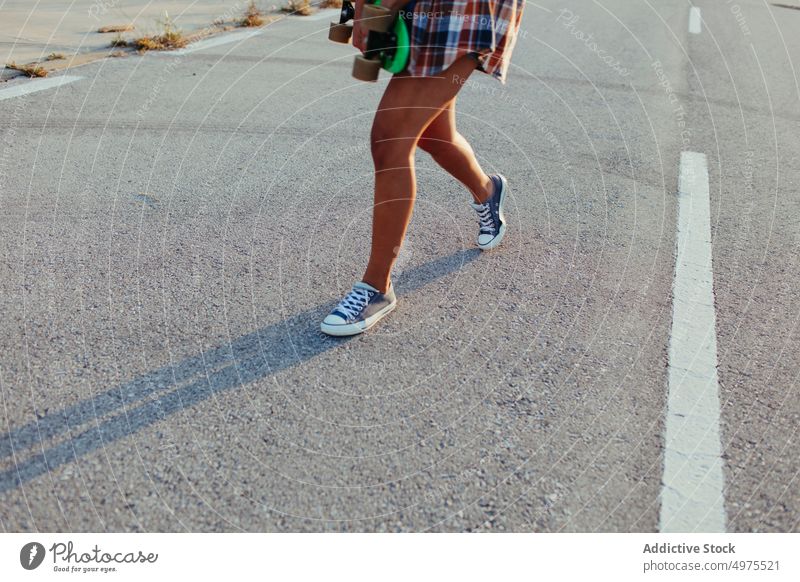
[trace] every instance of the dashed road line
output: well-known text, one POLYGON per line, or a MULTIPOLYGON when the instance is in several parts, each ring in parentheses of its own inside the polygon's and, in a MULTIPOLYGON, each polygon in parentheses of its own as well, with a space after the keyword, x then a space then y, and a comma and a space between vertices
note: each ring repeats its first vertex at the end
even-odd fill
POLYGON ((265 32, 266 27, 260 27, 260 28, 252 30, 224 34, 192 43, 186 47, 178 50, 162 52, 157 54, 170 56, 179 55, 190 54, 197 51, 215 47, 235 42, 240 42, 250 38, 261 34, 265 32))
POLYGON ((29 80, 12 81, 12 86, 6 88, 0 89, 0 100, 4 100, 29 94, 61 86, 82 79, 83 77, 65 75, 53 77, 29 80))
POLYGON ((691 7, 689 14, 689 23, 688 27, 690 33, 695 34, 700 34, 702 31, 702 25, 701 12, 700 8, 696 7, 691 7))
POLYGON ((326 19, 330 18, 332 22, 334 21, 338 22, 341 9, 337 8, 322 10, 310 16, 300 17, 304 20, 309 21, 317 21, 326 19))
POLYGON ((726 527, 724 503, 724 481, 719 428, 720 408, 718 391, 716 325, 713 290, 712 251, 710 221, 709 185, 706 155, 694 152, 681 152, 678 205, 677 255, 673 288, 672 328, 669 344, 668 382, 669 386, 659 528, 661 532, 724 532, 726 527))

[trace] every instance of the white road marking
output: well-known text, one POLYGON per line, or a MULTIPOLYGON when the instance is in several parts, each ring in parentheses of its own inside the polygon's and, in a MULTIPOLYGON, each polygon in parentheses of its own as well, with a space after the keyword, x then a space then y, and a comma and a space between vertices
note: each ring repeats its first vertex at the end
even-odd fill
POLYGON ((327 9, 321 10, 313 15, 307 16, 296 16, 308 21, 316 21, 328 19, 338 22, 341 9, 337 8, 327 9))
POLYGON ((689 15, 689 23, 688 27, 690 33, 695 34, 700 34, 702 31, 702 24, 701 13, 700 8, 696 7, 691 7, 689 15))
POLYGON ((13 84, 9 87, 0 90, 0 100, 8 99, 56 87, 82 79, 82 77, 64 75, 64 76, 27 80, 12 81, 13 84))
POLYGON ((673 294, 672 328, 670 337, 668 373, 669 389, 666 421, 664 471, 662 481, 660 521, 660 532, 724 532, 726 527, 724 503, 724 483, 719 424, 720 408, 718 392, 716 332, 716 321, 714 308, 709 186, 706 155, 694 152, 681 152, 679 178, 677 252, 673 294))
POLYGON ((182 55, 235 42, 240 42, 252 37, 262 34, 266 30, 266 26, 251 30, 236 32, 215 36, 208 39, 197 41, 184 48, 172 51, 165 51, 156 54, 168 55, 182 55))

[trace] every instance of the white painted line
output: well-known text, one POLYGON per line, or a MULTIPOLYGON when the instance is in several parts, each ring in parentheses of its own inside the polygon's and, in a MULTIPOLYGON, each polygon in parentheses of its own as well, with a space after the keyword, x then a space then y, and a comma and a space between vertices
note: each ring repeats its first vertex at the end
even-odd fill
POLYGON ((296 17, 308 21, 316 21, 328 19, 338 22, 341 9, 337 8, 331 9, 325 9, 321 10, 316 13, 309 16, 298 16, 296 17))
POLYGON ((690 33, 695 34, 700 34, 702 31, 702 24, 701 13, 700 8, 696 7, 691 7, 689 15, 689 23, 688 27, 690 33))
POLYGON ((8 99, 56 87, 82 79, 82 77, 64 75, 64 76, 27 80, 11 81, 8 83, 14 83, 9 87, 0 89, 0 100, 8 99))
MULTIPOLYGON (((193 43, 184 48, 172 51, 155 51, 156 54, 168 56, 179 56, 193 53, 197 51, 216 47, 235 42, 240 42, 261 34, 266 31, 266 27, 260 27, 256 29, 223 34, 193 43)), ((339 15, 341 10, 337 8, 331 9, 324 9, 310 16, 295 16, 294 18, 310 21, 317 21, 327 19, 338 22, 339 15)))
POLYGON ((668 379, 669 387, 659 530, 663 532, 724 532, 726 527, 724 503, 724 482, 719 425, 720 409, 718 391, 715 307, 714 308, 709 186, 706 155, 694 152, 681 152, 678 203, 677 255, 673 291, 672 327, 669 345, 668 379))
POLYGON ((198 41, 189 45, 184 48, 172 51, 157 52, 157 54, 168 55, 183 55, 192 53, 197 51, 215 47, 235 42, 240 42, 252 37, 262 34, 265 30, 265 26, 257 29, 223 34, 207 39, 198 41))

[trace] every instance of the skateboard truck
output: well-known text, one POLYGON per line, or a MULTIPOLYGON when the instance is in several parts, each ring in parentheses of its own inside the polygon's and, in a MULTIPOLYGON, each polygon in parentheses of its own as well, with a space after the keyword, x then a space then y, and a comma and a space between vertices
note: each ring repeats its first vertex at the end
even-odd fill
POLYGON ((353 26, 346 23, 354 19, 355 13, 355 8, 350 0, 343 0, 339 21, 338 23, 330 22, 329 35, 329 40, 340 43, 346 44, 350 42, 352 36, 353 26))
MULTIPOLYGON (((380 0, 363 5, 360 20, 362 28, 368 32, 365 54, 355 57, 352 74, 356 79, 373 82, 378 79, 380 69, 383 68, 392 73, 398 73, 405 69, 409 56, 409 29, 411 22, 410 10, 402 17, 398 17, 398 9, 393 10, 380 5, 380 0)), ((346 43, 351 41, 353 28, 347 23, 355 18, 355 10, 350 0, 344 0, 340 14, 339 23, 330 23, 329 39, 335 42, 346 43)))

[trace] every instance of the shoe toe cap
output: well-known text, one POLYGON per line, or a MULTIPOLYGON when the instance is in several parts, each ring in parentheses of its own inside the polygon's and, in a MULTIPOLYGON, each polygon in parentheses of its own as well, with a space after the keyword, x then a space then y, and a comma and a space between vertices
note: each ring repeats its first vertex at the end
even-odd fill
POLYGON ((345 319, 339 315, 334 313, 330 313, 323 321, 323 325, 343 325, 347 323, 345 319))
POLYGON ((495 237, 495 235, 487 234, 480 234, 478 238, 478 244, 481 245, 485 245, 490 243, 495 237))

